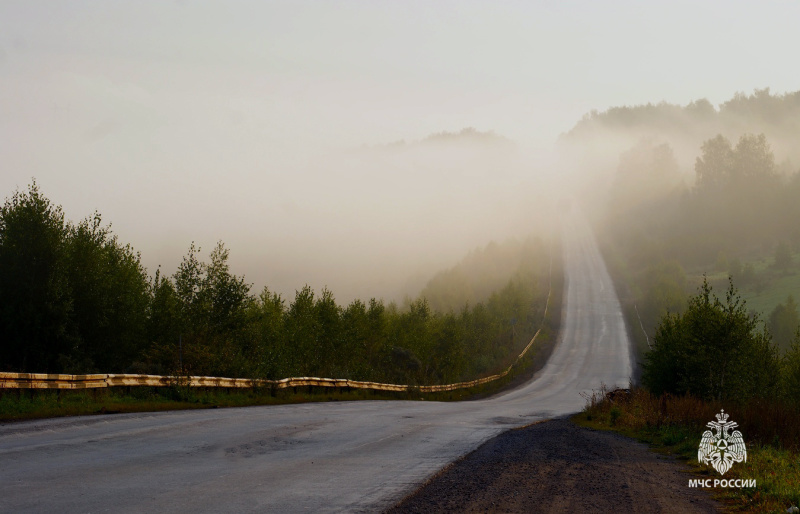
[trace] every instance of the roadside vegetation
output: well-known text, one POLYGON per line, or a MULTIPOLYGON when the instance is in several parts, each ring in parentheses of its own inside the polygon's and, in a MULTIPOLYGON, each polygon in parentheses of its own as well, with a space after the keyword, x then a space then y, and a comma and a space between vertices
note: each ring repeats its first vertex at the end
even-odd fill
POLYGON ((714 495, 734 512, 765 512, 784 513, 792 506, 800 506, 800 452, 797 445, 799 416, 797 411, 776 411, 774 404, 756 400, 733 406, 727 402, 708 402, 691 396, 655 395, 643 388, 634 388, 629 396, 616 396, 614 401, 607 398, 605 389, 598 391, 588 399, 586 409, 572 418, 579 425, 595 429, 616 431, 650 445, 660 452, 677 456, 691 468, 686 477, 687 484, 691 478, 713 479, 721 477, 712 467, 699 464, 697 460, 698 445, 707 423, 723 408, 738 425, 747 443, 747 461, 736 464, 724 475, 725 479, 756 479, 756 488, 713 490, 714 495), (794 441, 793 445, 784 445, 780 438, 774 436, 779 433, 785 435, 787 441, 794 441))
POLYGON ((752 96, 739 95, 716 110, 709 104, 694 103, 684 108, 665 105, 615 109, 586 118, 571 136, 612 127, 649 127, 654 137, 641 140, 620 155, 603 220, 599 224, 603 252, 617 288, 636 348, 641 371, 630 394, 600 391, 588 399, 586 410, 574 419, 581 424, 623 432, 690 461, 695 473, 719 479, 717 471, 697 463, 697 449, 706 426, 722 408, 738 423, 748 449, 747 463, 737 463, 724 477, 757 479, 757 488, 715 490, 734 511, 781 512, 800 503, 800 318, 796 301, 800 294, 800 202, 800 172, 789 158, 796 158, 796 146, 786 144, 798 135, 793 115, 800 107, 800 92, 776 97, 763 90, 752 96), (688 180, 670 143, 674 139, 680 147, 695 140, 693 180, 688 180), (765 134, 753 130, 762 130, 779 142, 780 165, 765 134))
POLYGON ((719 479, 720 475, 710 467, 697 462, 697 452, 707 424, 723 409, 736 423, 744 438, 747 450, 746 462, 736 464, 724 475, 725 479, 756 480, 756 487, 713 489, 714 495, 735 511, 758 512, 786 512, 789 507, 800 505, 800 357, 800 331, 796 332, 793 342, 786 353, 780 351, 758 318, 748 313, 744 303, 731 282, 723 300, 716 295, 708 281, 704 281, 697 294, 690 297, 682 314, 665 314, 656 329, 651 348, 644 356, 641 385, 629 390, 606 391, 603 387, 589 396, 585 410, 572 418, 580 425, 598 429, 614 430, 652 445, 660 451, 676 455, 689 463, 692 473, 701 478, 719 479))
MULTIPOLYGON (((34 181, 25 192, 16 191, 0 210, 0 371, 44 373, 139 373, 176 376, 195 375, 276 379, 295 376, 314 376, 400 384, 423 385, 460 382, 498 373, 509 366, 541 326, 546 341, 559 320, 551 315, 542 328, 544 309, 551 286, 551 245, 537 238, 488 245, 471 253, 462 263, 435 276, 417 299, 408 299, 402 306, 373 299, 339 306, 330 290, 317 292, 305 285, 289 300, 265 288, 255 295, 244 277, 235 275, 228 266, 229 252, 220 241, 204 261, 193 243, 175 272, 148 274, 133 248, 120 242, 98 213, 77 223, 65 221, 62 209, 43 195, 34 181)), ((42 396, 41 401, 7 392, 0 401, 0 416, 29 413, 39 405, 50 412, 55 404, 65 406, 82 395, 42 396)), ((207 402, 196 392, 177 401, 192 403, 234 404, 297 401, 300 397, 288 396, 216 394, 207 402)), ((175 394, 167 390, 147 400, 114 392, 98 408, 92 392, 76 403, 98 410, 109 402, 172 402, 175 394)), ((561 278, 559 262, 553 263, 552 288, 560 290, 561 278)), ((348 392, 342 399, 360 399, 359 393, 348 392)), ((324 399, 329 392, 317 392, 310 397, 324 399)))
MULTIPOLYGON (((536 371, 544 365, 556 341, 556 335, 553 330, 545 329, 539 336, 535 345, 503 378, 482 385, 445 392, 421 393, 413 387, 408 391, 400 392, 303 386, 292 388, 273 390, 269 388, 252 389, 204 388, 175 386, 167 387, 125 387, 75 391, 0 389, 0 422, 82 415, 108 415, 112 414, 161 411, 291 404, 311 402, 381 400, 446 401, 466 401, 480 399, 517 386, 530 379, 536 371)), ((554 316, 558 317, 559 309, 554 309, 554 316)))

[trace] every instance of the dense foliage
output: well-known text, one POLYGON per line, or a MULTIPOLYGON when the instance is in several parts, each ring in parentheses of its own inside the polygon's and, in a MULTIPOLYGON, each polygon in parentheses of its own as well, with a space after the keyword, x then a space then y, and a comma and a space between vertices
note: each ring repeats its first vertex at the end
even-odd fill
POLYGON ((147 278, 138 256, 130 247, 121 245, 103 224, 98 213, 76 225, 65 223, 62 210, 42 195, 34 182, 26 195, 17 191, 0 209, 0 335, 0 368, 7 370, 68 371, 90 370, 100 366, 115 372, 131 360, 143 349, 145 314, 149 299, 147 278))
POLYGON ((714 295, 708 282, 704 281, 698 294, 690 298, 687 309, 681 314, 665 315, 657 329, 652 350, 646 354, 642 382, 649 390, 658 395, 665 393, 686 394, 709 400, 743 400, 760 397, 774 397, 780 393, 780 358, 768 332, 762 331, 757 317, 751 317, 731 283, 724 302, 714 295))
MULTIPOLYGON (((732 284, 759 290, 769 288, 769 281, 793 276, 797 269, 794 254, 800 250, 800 233, 795 220, 800 219, 800 171, 793 170, 788 161, 779 167, 767 136, 745 132, 733 140, 722 134, 698 141, 694 183, 688 187, 682 180, 670 144, 645 138, 621 154, 604 219, 605 250, 611 266, 624 283, 634 335, 649 339, 652 350, 642 344, 643 384, 655 393, 687 394, 710 400, 739 401, 755 398, 800 398, 797 307, 791 295, 762 321, 757 313, 749 310, 732 284), (730 282, 724 301, 715 296, 711 288, 730 282), (700 292, 689 296, 696 285, 700 292)), ((724 120, 737 120, 746 126, 767 126, 783 141, 796 129, 779 109, 765 115, 768 105, 780 105, 793 112, 800 107, 800 93, 775 97, 764 91, 750 97, 740 95, 716 110, 698 105, 678 109, 663 105, 646 108, 620 108, 587 117, 570 137, 604 126, 657 126, 657 121, 673 120, 668 131, 663 125, 661 135, 678 133, 688 139, 724 120)))
POLYGON ((16 192, 0 209, 0 370, 35 372, 131 372, 277 378, 292 376, 319 376, 414 384, 453 382, 495 372, 509 364, 539 326, 548 290, 548 257, 540 241, 491 246, 478 254, 502 253, 515 256, 501 268, 506 271, 481 277, 492 264, 472 265, 467 285, 478 283, 476 294, 452 294, 465 288, 462 277, 440 275, 425 291, 433 298, 447 298, 446 309, 434 310, 423 295, 403 308, 374 299, 339 306, 328 289, 318 294, 306 286, 297 291, 291 303, 266 288, 258 295, 251 294, 251 285, 229 270, 227 249, 219 242, 205 262, 193 243, 174 274, 149 277, 131 246, 121 244, 97 214, 76 224, 65 221, 61 208, 52 204, 33 183, 26 192, 16 192))
MULTIPOLYGON (((644 201, 627 196, 623 187, 612 194, 604 231, 609 241, 610 261, 618 260, 626 270, 643 324, 650 333, 667 312, 680 312, 686 305, 686 296, 693 285, 685 270, 697 270, 731 276, 739 286, 763 289, 768 286, 765 276, 780 277, 796 272, 793 253, 800 250, 800 233, 794 220, 800 219, 800 173, 778 173, 769 143, 763 135, 743 134, 735 145, 719 135, 702 143, 695 167, 697 178, 693 186, 660 187, 644 201), (757 273, 750 261, 768 258, 772 263, 767 270, 757 273)), ((782 312, 770 317, 770 325, 782 349, 787 349, 798 325, 793 301, 788 301, 782 312)), ((620 182, 652 182, 649 177, 664 172, 651 161, 632 174, 621 159, 618 176, 620 182)), ((655 153, 659 147, 637 145, 640 153, 655 153)))

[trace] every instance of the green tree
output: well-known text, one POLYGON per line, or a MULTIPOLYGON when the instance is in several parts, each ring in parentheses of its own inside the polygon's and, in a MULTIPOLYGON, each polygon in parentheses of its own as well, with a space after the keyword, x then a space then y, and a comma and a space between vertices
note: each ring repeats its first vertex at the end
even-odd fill
POLYGON ((65 273, 66 262, 65 249, 67 232, 61 207, 54 205, 42 194, 34 180, 26 193, 17 192, 0 207, 0 369, 12 371, 45 372, 57 372, 62 368, 59 359, 71 354, 75 343, 69 332, 69 320, 72 309, 65 273))
POLYGON ((712 293, 712 289, 705 278, 698 294, 690 298, 685 312, 681 315, 673 314, 664 316, 656 332, 653 349, 645 356, 642 381, 654 393, 690 394, 707 399, 740 401, 749 398, 775 394, 778 385, 779 363, 777 352, 767 332, 759 330, 759 319, 748 315, 744 303, 731 283, 724 303, 712 293))
POLYGON ((249 306, 254 299, 249 295, 250 285, 246 283, 243 277, 237 277, 230 272, 228 261, 229 252, 220 241, 210 255, 210 263, 201 262, 198 257, 199 249, 192 243, 187 254, 183 259, 174 277, 175 291, 179 302, 180 322, 180 337, 182 341, 185 371, 196 374, 212 374, 230 376, 246 376, 255 373, 255 367, 248 357, 257 348, 256 338, 246 325, 249 306))
POLYGON ((776 169, 774 155, 764 134, 755 135, 751 134, 744 134, 740 138, 735 148, 731 147, 731 142, 721 134, 709 140, 705 141, 701 147, 701 156, 696 159, 695 168, 697 179, 697 186, 701 189, 718 189, 731 185, 750 185, 774 177, 776 169))
POLYGON ((795 334, 795 338, 784 359, 782 373, 785 398, 792 404, 796 406, 800 405, 800 329, 795 334))
POLYGON ((341 312, 341 344, 339 356, 342 361, 339 365, 343 376, 355 379, 361 379, 368 375, 370 368, 369 351, 369 318, 366 305, 361 300, 354 300, 341 312))
POLYGON ((257 299, 250 306, 250 322, 257 332, 256 337, 258 343, 257 362, 258 376, 270 379, 280 379, 289 376, 287 349, 285 340, 284 325, 285 306, 284 301, 279 294, 271 292, 265 287, 257 299))
POLYGON ((387 310, 382 301, 371 298, 368 307, 367 312, 368 334, 366 344, 366 358, 369 368, 364 371, 374 373, 377 378, 378 369, 383 368, 382 361, 386 354, 388 344, 387 340, 388 320, 389 315, 387 310))
POLYGON ((744 134, 740 138, 734 150, 734 162, 730 172, 734 180, 750 183, 771 178, 775 175, 776 168, 774 155, 764 134, 755 135, 751 134, 744 134))
POLYGON ((436 377, 440 383, 456 382, 460 379, 464 370, 466 358, 464 345, 465 335, 465 328, 456 315, 451 312, 437 318, 436 328, 433 335, 434 341, 432 356, 436 377))
POLYGON ((288 356, 288 370, 291 375, 296 376, 313 375, 319 368, 319 356, 316 350, 316 334, 314 304, 314 291, 307 285, 300 290, 296 292, 295 298, 286 313, 284 323, 288 356))
POLYGON ((183 372, 182 343, 181 301, 173 283, 169 278, 162 276, 158 268, 150 284, 150 298, 146 326, 146 335, 149 346, 143 357, 150 373, 165 375, 181 374, 183 372))
POLYGON ((701 156, 696 159, 695 167, 697 187, 705 190, 721 188, 727 181, 735 159, 733 150, 730 141, 720 134, 715 137, 704 142, 701 147, 701 156))
POLYGON ((74 372, 123 372, 140 356, 145 347, 145 333, 149 296, 149 280, 140 260, 140 256, 129 246, 120 244, 116 236, 111 233, 110 226, 103 226, 100 214, 95 212, 94 216, 70 227, 66 248, 67 264, 65 268, 72 304, 71 323, 76 339, 76 347, 70 360, 74 372))
POLYGON ((356 357, 352 354, 345 354, 342 342, 341 310, 337 304, 330 290, 324 288, 321 294, 317 299, 314 306, 315 328, 315 355, 318 363, 315 373, 325 376, 337 376, 348 368, 347 361, 356 357))
POLYGON ((800 316, 793 296, 789 295, 785 304, 779 304, 772 312, 769 317, 768 325, 774 341, 779 348, 788 349, 792 343, 796 332, 800 327, 800 316))

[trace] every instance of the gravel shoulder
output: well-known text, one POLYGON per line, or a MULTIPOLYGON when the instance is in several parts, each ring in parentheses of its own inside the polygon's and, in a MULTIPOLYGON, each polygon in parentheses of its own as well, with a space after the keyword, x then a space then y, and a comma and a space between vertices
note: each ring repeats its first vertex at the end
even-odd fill
POLYGON ((443 470, 421 488, 387 512, 392 514, 442 512, 476 513, 481 512, 537 512, 550 513, 571 512, 666 512, 699 513, 720 512, 722 507, 706 492, 688 487, 689 476, 684 465, 672 458, 652 452, 643 444, 613 433, 579 427, 565 419, 556 419, 509 431, 486 442, 476 450, 443 470))

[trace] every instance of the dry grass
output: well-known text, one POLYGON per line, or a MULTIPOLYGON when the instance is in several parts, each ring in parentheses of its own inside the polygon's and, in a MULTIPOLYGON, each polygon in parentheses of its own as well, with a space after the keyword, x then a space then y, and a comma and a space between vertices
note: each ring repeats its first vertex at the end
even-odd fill
POLYGON ((579 424, 594 428, 614 430, 650 444, 659 450, 678 455, 692 466, 692 472, 705 478, 718 478, 713 470, 698 463, 696 457, 701 435, 709 422, 723 409, 730 414, 730 419, 737 422, 745 440, 748 453, 746 463, 736 464, 724 478, 756 479, 757 488, 714 490, 715 496, 735 512, 785 512, 788 507, 800 505, 800 411, 798 407, 765 400, 755 400, 739 405, 726 405, 716 402, 707 402, 691 397, 679 397, 670 395, 656 396, 642 389, 634 389, 628 394, 610 395, 602 388, 587 397, 587 408, 572 419, 579 424))
POLYGON ((772 446, 797 452, 800 451, 800 407, 777 401, 753 400, 740 404, 727 404, 720 402, 711 402, 688 396, 676 396, 668 394, 656 396, 643 389, 633 388, 628 396, 612 402, 606 398, 608 391, 602 388, 587 397, 587 412, 606 415, 610 418, 614 410, 615 425, 635 430, 677 425, 701 429, 723 409, 730 415, 730 419, 737 422, 740 430, 751 443, 772 446))

